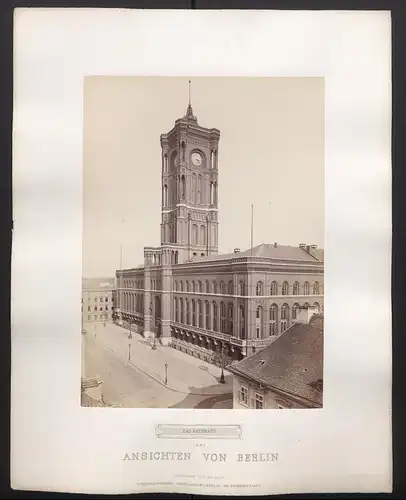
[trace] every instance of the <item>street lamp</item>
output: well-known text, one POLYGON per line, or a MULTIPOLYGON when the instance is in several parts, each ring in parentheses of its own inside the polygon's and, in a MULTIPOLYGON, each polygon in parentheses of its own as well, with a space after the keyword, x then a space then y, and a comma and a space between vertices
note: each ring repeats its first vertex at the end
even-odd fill
POLYGON ((128 347, 129 348, 128 355, 128 361, 131 361, 131 345, 129 342, 128 347))
MULTIPOLYGON (((152 350, 156 350, 156 346, 155 331, 153 331, 153 341, 152 350)), ((151 301, 150 303, 150 310, 151 322, 151 326, 152 324, 152 316, 153 306, 151 301)))
POLYGON ((169 363, 165 362, 165 385, 167 385, 167 374, 168 364, 169 363))
POLYGON ((223 384, 225 383, 224 370, 224 346, 222 346, 221 349, 221 370, 220 383, 223 384))

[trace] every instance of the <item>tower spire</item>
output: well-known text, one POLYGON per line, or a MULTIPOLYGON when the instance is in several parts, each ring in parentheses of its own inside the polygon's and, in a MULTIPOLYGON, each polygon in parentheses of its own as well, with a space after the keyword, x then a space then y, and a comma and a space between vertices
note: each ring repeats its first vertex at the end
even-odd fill
POLYGON ((197 118, 194 116, 192 107, 191 102, 191 80, 189 80, 188 85, 189 86, 188 93, 189 100, 188 101, 188 105, 186 113, 185 118, 189 121, 195 122, 197 125, 197 118))

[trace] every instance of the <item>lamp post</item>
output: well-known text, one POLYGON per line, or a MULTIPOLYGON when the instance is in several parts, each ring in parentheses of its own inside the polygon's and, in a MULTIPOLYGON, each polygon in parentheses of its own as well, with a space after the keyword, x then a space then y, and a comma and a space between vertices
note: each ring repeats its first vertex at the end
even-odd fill
POLYGON ((167 385, 167 374, 168 364, 169 363, 165 362, 165 385, 167 385))
POLYGON ((221 370, 220 383, 223 384, 225 383, 224 370, 224 346, 222 346, 221 349, 221 354, 220 352, 221 360, 221 370))
POLYGON ((150 308, 151 324, 153 332, 153 341, 152 350, 156 350, 156 342, 155 335, 154 326, 152 326, 152 316, 153 306, 151 301, 150 303, 150 308))
POLYGON ((129 348, 128 355, 128 361, 131 361, 131 345, 129 342, 128 347, 129 348))

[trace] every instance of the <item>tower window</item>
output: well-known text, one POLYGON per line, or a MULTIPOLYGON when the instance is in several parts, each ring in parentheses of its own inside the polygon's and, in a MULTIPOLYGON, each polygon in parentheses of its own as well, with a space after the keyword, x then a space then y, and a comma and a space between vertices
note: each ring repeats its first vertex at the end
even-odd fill
POLYGON ((258 296, 262 296, 263 294, 263 283, 260 281, 259 281, 256 286, 256 295, 258 296))

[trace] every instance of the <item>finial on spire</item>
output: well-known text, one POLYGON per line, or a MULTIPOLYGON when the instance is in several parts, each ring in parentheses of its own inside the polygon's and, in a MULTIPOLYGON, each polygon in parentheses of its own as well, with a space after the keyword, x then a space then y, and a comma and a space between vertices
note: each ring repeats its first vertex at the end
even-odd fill
POLYGON ((185 117, 187 120, 197 123, 197 118, 194 116, 193 111, 191 104, 191 81, 190 79, 188 83, 189 85, 189 101, 188 106, 185 117))

